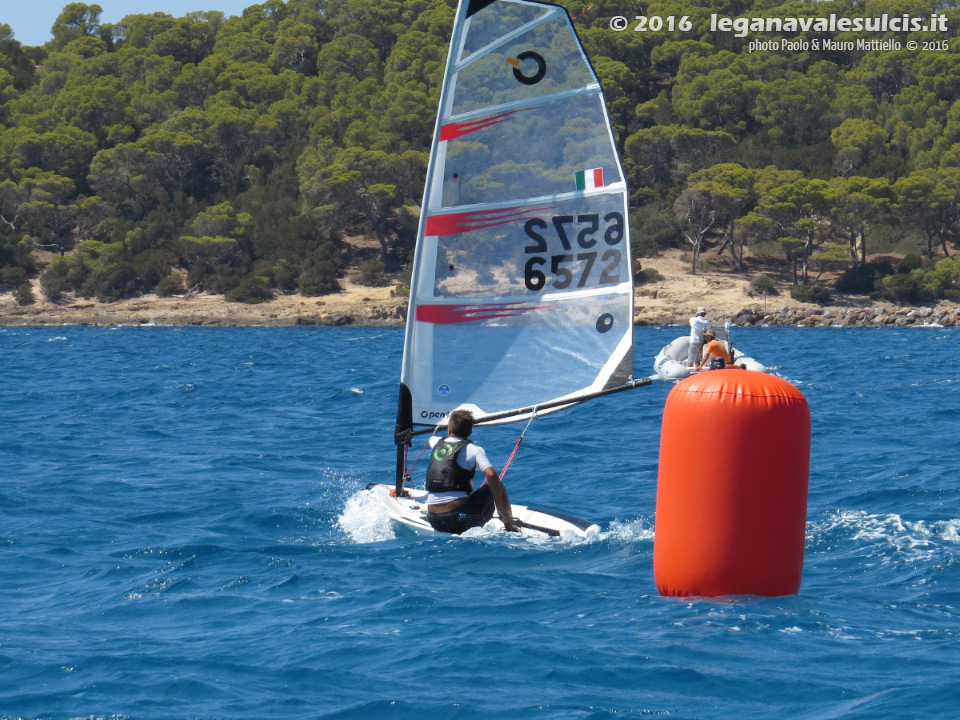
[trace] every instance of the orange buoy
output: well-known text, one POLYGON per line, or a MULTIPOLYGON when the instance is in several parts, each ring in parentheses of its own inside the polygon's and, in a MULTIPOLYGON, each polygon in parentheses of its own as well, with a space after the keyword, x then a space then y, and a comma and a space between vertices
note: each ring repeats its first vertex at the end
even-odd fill
POLYGON ((806 399, 793 385, 773 375, 734 368, 698 373, 678 383, 669 393, 663 414, 655 521, 654 577, 661 596, 787 595, 799 592, 803 565, 810 448, 810 412, 806 399))

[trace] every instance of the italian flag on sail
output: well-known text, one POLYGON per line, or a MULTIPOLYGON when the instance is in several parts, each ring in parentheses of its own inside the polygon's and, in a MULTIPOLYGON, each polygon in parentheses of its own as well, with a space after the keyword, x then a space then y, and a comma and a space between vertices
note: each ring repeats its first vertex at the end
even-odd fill
POLYGON ((577 190, 587 190, 601 187, 604 185, 603 172, 603 168, 595 168, 576 172, 576 184, 577 190))

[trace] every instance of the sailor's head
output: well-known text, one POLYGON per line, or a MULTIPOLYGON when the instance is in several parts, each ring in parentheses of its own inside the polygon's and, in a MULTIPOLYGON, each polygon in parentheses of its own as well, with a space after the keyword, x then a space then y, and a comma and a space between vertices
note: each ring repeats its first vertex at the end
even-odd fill
POLYGON ((701 306, 697 308, 696 313, 697 315, 704 316, 708 313, 705 307, 701 306))
POLYGON ((468 438, 472 432, 474 420, 472 413, 468 410, 454 410, 447 418, 448 435, 463 438, 468 438))
POLYGON ((707 340, 711 340, 715 339, 716 335, 715 331, 711 330, 713 329, 709 329, 704 332, 704 338, 707 340))

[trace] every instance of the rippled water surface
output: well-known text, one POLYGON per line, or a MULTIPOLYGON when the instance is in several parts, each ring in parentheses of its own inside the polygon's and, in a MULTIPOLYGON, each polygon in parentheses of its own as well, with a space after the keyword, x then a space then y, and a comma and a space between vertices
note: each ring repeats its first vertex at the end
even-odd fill
MULTIPOLYGON (((390 526, 362 490, 368 482, 392 480, 394 423, 402 338, 400 329, 5 328, 0 340, 0 718, 590 718, 663 716, 681 718, 956 718, 960 681, 960 329, 736 329, 735 342, 802 390, 810 403, 813 434, 805 564, 801 594, 786 598, 666 599, 657 595, 652 568, 659 429, 668 382, 613 396, 534 422, 506 481, 515 501, 550 506, 595 520, 603 531, 589 541, 530 541, 498 534, 422 539, 390 526)), ((636 375, 649 375, 655 352, 681 329, 637 329, 636 375)), ((511 425, 476 432, 496 464, 503 464, 520 429, 511 425)))

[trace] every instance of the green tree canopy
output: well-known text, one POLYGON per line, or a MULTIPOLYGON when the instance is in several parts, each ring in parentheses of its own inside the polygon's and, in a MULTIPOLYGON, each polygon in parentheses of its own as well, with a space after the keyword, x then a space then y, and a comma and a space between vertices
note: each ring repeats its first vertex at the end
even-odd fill
MULTIPOLYGON (((161 279, 254 299, 276 292, 334 292, 354 234, 376 236, 386 268, 394 271, 409 258, 456 0, 264 0, 229 18, 220 12, 131 12, 117 23, 103 23, 100 5, 67 2, 52 28, 53 38, 40 47, 23 47, 8 25, 0 24, 0 266, 14 265, 11 277, 35 273, 43 255, 29 251, 42 246, 65 254, 48 283, 50 291, 110 298, 151 291, 161 279), (226 212, 223 228, 212 221, 226 212)), ((960 2, 948 0, 935 8, 949 18, 947 33, 890 33, 902 49, 751 52, 745 39, 709 30, 710 17, 814 17, 823 7, 800 0, 654 0, 635 14, 689 20, 683 29, 612 32, 609 17, 634 14, 608 0, 565 2, 602 86, 631 194, 635 238, 648 251, 682 242, 681 227, 695 245, 694 271, 701 251, 729 249, 739 267, 746 251, 766 245, 784 263, 782 238, 803 243, 789 252, 803 283, 830 264, 824 254, 841 244, 853 264, 864 265, 880 242, 936 258, 953 251, 960 237, 956 176, 960 169, 960 61, 956 49, 960 2), (949 41, 950 49, 906 47, 908 40, 949 41)), ((920 0, 833 0, 829 10, 839 16, 931 14, 920 0)), ((875 33, 837 33, 840 40, 873 39, 875 33)), ((812 31, 789 37, 795 40, 823 39, 812 31)), ((926 293, 951 291, 933 280, 926 293)), ((484 152, 464 142, 463 152, 484 152)))

